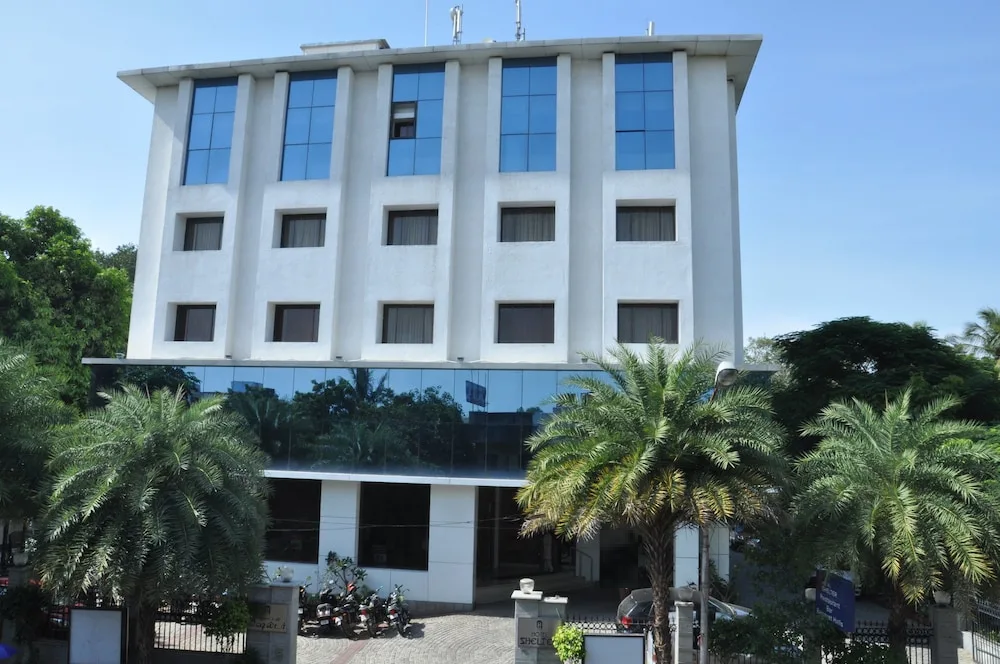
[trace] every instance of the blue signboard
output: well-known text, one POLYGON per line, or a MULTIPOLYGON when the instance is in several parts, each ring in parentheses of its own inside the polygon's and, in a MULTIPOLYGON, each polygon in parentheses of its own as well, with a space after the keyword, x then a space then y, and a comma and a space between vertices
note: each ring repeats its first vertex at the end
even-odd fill
POLYGON ((853 584, 851 580, 833 572, 817 572, 816 607, 817 612, 832 622, 840 629, 845 632, 853 632, 855 628, 855 594, 853 584))
POLYGON ((466 380, 465 384, 466 390, 466 399, 467 403, 484 407, 487 405, 486 399, 487 391, 485 386, 466 380))

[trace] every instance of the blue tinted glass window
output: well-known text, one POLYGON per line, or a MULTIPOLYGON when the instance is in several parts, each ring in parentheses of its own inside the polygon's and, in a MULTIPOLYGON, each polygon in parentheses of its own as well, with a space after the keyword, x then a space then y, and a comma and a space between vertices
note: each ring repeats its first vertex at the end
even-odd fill
POLYGON ((337 80, 335 72, 293 74, 289 81, 281 175, 282 181, 297 180, 329 179, 330 167, 337 80))
POLYGON ((183 183, 188 185, 228 182, 229 157, 232 139, 238 81, 231 79, 197 82, 193 94, 183 183))
POLYGON ((432 175, 440 173, 440 148, 443 129, 444 63, 420 65, 407 65, 394 67, 390 134, 388 151, 387 172, 388 176, 413 175, 432 175))
POLYGON ((615 107, 616 151, 616 166, 617 170, 675 169, 674 148, 674 135, 673 72, 671 54, 667 53, 652 54, 629 54, 616 56, 615 75, 616 101, 615 107))
POLYGON ((503 62, 502 87, 500 172, 552 171, 556 168, 557 96, 557 66, 554 58, 523 60, 508 60, 503 62))
POLYGON ((500 156, 500 168, 501 172, 523 172, 528 170, 528 134, 501 135, 500 156))

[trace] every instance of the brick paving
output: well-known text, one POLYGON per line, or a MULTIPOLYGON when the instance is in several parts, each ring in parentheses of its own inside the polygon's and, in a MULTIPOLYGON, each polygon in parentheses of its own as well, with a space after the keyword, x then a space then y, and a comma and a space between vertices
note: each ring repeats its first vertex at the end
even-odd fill
POLYGON ((403 638, 388 630, 374 640, 362 635, 355 642, 337 636, 318 638, 298 637, 297 664, 512 664, 514 656, 514 624, 511 616, 497 615, 497 611, 486 610, 469 614, 458 614, 414 619, 411 625, 411 638, 403 638))

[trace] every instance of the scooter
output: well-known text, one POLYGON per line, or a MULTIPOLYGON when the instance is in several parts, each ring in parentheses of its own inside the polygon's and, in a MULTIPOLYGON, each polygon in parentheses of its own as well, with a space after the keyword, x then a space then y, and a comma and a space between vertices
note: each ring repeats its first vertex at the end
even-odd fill
POLYGON ((380 625, 387 621, 386 603, 378 596, 382 588, 380 587, 369 595, 360 608, 360 618, 361 626, 366 629, 370 637, 375 638, 379 633, 380 625))
POLYGON ((395 627, 398 633, 402 637, 408 637, 410 629, 410 615, 405 601, 404 592, 400 584, 396 584, 388 599, 387 606, 388 619, 390 626, 395 627))
POLYGON ((360 623, 360 606, 356 595, 357 591, 357 587, 354 583, 350 583, 340 601, 333 611, 333 621, 335 626, 340 629, 344 636, 352 640, 356 638, 354 627, 360 623))

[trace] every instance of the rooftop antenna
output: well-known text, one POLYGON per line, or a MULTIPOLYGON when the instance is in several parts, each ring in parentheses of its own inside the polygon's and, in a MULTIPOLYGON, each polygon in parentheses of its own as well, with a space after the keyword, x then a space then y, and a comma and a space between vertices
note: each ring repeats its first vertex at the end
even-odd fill
POLYGON ((655 22, 651 20, 647 25, 646 35, 651 37, 655 35, 655 22))
POLYGON ((461 43, 462 29, 462 23, 464 11, 463 6, 455 6, 450 9, 450 14, 452 22, 452 30, 453 44, 457 45, 461 43))
POLYGON ((521 0, 515 0, 516 20, 516 24, 515 41, 523 41, 525 38, 525 32, 522 25, 521 0))
POLYGON ((429 13, 429 0, 425 0, 425 10, 424 33, 424 46, 426 47, 428 44, 428 35, 429 13))

